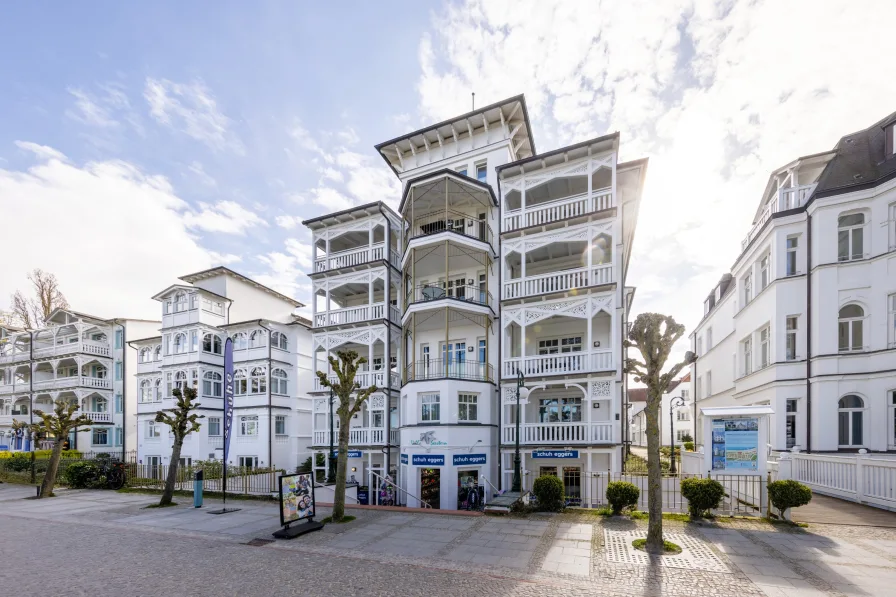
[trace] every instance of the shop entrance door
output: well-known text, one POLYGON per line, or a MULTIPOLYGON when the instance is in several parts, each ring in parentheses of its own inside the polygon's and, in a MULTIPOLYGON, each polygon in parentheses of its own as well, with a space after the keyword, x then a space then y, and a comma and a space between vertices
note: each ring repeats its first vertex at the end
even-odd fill
POLYGON ((479 470, 464 470, 458 471, 458 510, 480 510, 482 503, 483 491, 478 482, 479 470))
POLYGON ((563 467, 563 482, 566 501, 568 505, 581 506, 581 469, 578 467, 563 467))
POLYGON ((436 468, 423 468, 421 471, 421 500, 434 509, 440 509, 440 469, 436 468))

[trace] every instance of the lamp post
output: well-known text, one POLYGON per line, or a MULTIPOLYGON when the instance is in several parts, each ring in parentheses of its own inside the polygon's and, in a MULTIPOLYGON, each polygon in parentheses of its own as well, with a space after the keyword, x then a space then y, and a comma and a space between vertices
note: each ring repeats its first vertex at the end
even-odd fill
POLYGON ((671 398, 669 407, 670 409, 670 424, 669 428, 670 434, 670 459, 671 459, 669 472, 673 474, 677 472, 675 457, 675 440, 673 430, 673 408, 677 407, 684 406, 685 402, 681 396, 671 398))
POLYGON ((329 416, 330 422, 329 443, 328 468, 328 477, 327 481, 331 483, 335 482, 336 473, 335 469, 334 448, 334 424, 333 411, 334 393, 332 389, 330 389, 329 398, 329 408, 330 412, 329 416))
POLYGON ((514 462, 513 477, 511 491, 521 493, 522 489, 521 472, 520 435, 521 420, 520 405, 521 394, 524 398, 528 397, 529 391, 524 386, 525 379, 522 373, 517 369, 516 413, 516 425, 514 462))

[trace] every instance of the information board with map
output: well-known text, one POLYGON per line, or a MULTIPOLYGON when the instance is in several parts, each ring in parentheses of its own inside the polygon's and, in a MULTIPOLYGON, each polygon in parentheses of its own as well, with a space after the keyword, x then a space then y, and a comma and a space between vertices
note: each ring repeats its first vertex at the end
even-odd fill
POLYGON ((732 470, 743 471, 758 471, 759 439, 759 418, 726 418, 724 419, 712 419, 712 471, 732 470))

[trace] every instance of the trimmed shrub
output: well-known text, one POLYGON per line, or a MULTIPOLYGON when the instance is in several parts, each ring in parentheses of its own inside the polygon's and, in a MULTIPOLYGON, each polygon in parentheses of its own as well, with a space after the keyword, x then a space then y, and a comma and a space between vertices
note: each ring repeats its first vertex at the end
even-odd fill
POLYGON ((606 491, 606 498, 610 505, 614 515, 618 515, 627 509, 634 508, 637 506, 640 494, 639 488, 630 482, 618 481, 608 483, 606 491))
POLYGON ((21 472, 30 471, 31 463, 30 453, 19 452, 12 454, 5 464, 7 470, 13 472, 21 472))
POLYGON ((809 487, 794 480, 779 480, 768 484, 768 492, 769 498, 772 504, 779 512, 780 518, 784 518, 786 510, 808 504, 812 498, 812 493, 809 487))
POLYGON ((694 442, 690 441, 685 441, 683 442, 684 448, 685 450, 689 452, 694 452, 695 450, 695 446, 694 442))
POLYGON ((689 502, 688 506, 690 517, 697 518, 703 517, 710 510, 719 507, 725 494, 724 487, 717 481, 707 478, 687 478, 681 481, 681 494, 689 502))
POLYGON ((92 488, 98 475, 99 469, 97 465, 90 461, 78 461, 68 465, 63 473, 63 478, 66 484, 71 488, 92 488))
POLYGON ((558 477, 551 475, 545 475, 536 479, 533 486, 533 492, 536 496, 539 509, 554 512, 562 510, 564 506, 564 487, 562 482, 558 477))

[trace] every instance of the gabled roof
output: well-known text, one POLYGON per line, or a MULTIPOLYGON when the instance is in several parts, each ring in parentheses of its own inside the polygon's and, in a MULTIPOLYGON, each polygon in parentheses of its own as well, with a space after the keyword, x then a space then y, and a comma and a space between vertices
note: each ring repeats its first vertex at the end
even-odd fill
MULTIPOLYGON (((609 149, 617 150, 620 136, 619 132, 614 132, 605 135, 543 153, 534 155, 501 165, 496 167, 499 177, 503 177, 506 171, 517 168, 526 164, 547 160, 552 157, 581 151, 582 155, 577 155, 570 159, 578 159, 586 155, 588 148, 594 149, 594 146, 606 145, 607 147, 603 149, 597 148, 597 151, 605 151, 609 149)), ((519 173, 513 171, 508 175, 512 176, 519 173)))
POLYGON ((487 192, 491 199, 494 207, 498 207, 498 202, 495 194, 491 186, 478 180, 462 174, 449 168, 445 168, 434 172, 427 173, 418 177, 408 180, 404 187, 399 208, 399 212, 403 211, 406 200, 412 188, 416 185, 427 180, 440 178, 446 176, 455 180, 460 184, 477 187, 487 192))
POLYGON ((630 403, 639 402, 647 402, 647 388, 632 388, 628 390, 628 399, 630 403))
POLYGON ((313 229, 338 224, 344 221, 366 217, 378 212, 390 215, 399 220, 402 218, 397 214, 382 201, 378 201, 361 205, 337 212, 333 212, 303 221, 302 224, 313 229))
POLYGON ((190 284, 195 284, 195 282, 220 275, 227 275, 240 280, 281 299, 291 304, 295 307, 304 307, 305 305, 294 299, 274 290, 228 268, 223 266, 216 267, 180 277, 179 279, 190 284))
POLYGON ((209 294, 232 303, 231 299, 224 296, 205 289, 195 287, 191 285, 173 284, 152 297, 153 300, 161 300, 164 296, 177 289, 188 291, 198 291, 209 294))

